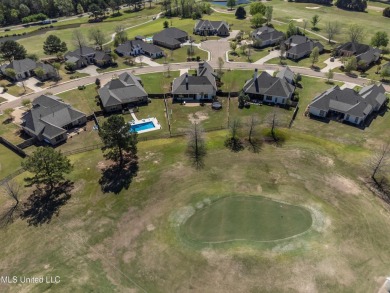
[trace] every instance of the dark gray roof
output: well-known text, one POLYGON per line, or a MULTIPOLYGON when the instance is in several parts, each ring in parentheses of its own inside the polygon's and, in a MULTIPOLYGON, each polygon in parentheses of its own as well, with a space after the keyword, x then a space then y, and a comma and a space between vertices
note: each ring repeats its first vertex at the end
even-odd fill
POLYGON ((132 74, 133 73, 125 72, 113 79, 98 91, 102 102, 103 107, 118 105, 131 102, 138 101, 142 97, 146 97, 147 93, 146 92, 140 83, 140 79, 132 74))
POLYGON ((287 81, 292 80, 294 80, 294 76, 295 76, 293 71, 287 66, 282 69, 282 70, 277 73, 276 77, 283 79, 286 79, 287 81))
POLYGON ((1 70, 4 74, 6 69, 10 68, 15 70, 16 74, 18 74, 26 72, 33 70, 37 67, 37 63, 34 60, 27 58, 19 60, 13 60, 11 63, 4 65, 1 66, 1 70))
POLYGON ((76 57, 85 56, 91 55, 96 53, 96 51, 98 51, 91 47, 82 46, 82 47, 77 49, 73 51, 68 52, 65 56, 72 56, 76 57))
POLYGON ((287 82, 285 79, 283 79, 269 75, 268 73, 264 71, 259 75, 255 79, 255 76, 247 81, 244 86, 243 89, 244 92, 250 94, 268 95, 272 96, 285 97, 289 97, 294 91, 295 87, 287 82))
POLYGON ((215 94, 217 87, 215 78, 215 74, 213 68, 206 62, 201 62, 197 71, 197 76, 191 76, 186 73, 175 79, 174 80, 172 86, 172 94, 180 94, 184 95, 189 94, 215 94))
POLYGON ((318 47, 321 52, 324 48, 322 44, 318 42, 314 42, 310 40, 308 42, 302 43, 301 43, 290 48, 287 52, 288 53, 296 55, 308 54, 309 53, 313 50, 314 47, 318 47))
POLYGON ((300 35, 294 35, 290 37, 285 41, 286 46, 287 45, 289 44, 293 44, 297 45, 309 42, 311 40, 308 37, 300 35))
POLYGON ((45 74, 52 74, 56 73, 56 71, 54 67, 52 65, 40 62, 38 62, 37 64, 36 62, 36 67, 40 67, 44 70, 45 74))
POLYGON ((198 20, 195 25, 195 29, 198 30, 210 30, 214 29, 217 30, 222 26, 226 26, 228 30, 229 29, 229 25, 224 21, 218 21, 202 20, 198 20))
POLYGON ((186 38, 188 37, 188 35, 185 31, 172 27, 171 28, 167 28, 153 36, 153 40, 155 40, 159 42, 162 42, 173 45, 181 44, 181 42, 177 39, 186 38))
POLYGON ((352 115, 356 117, 364 117, 371 113, 372 109, 383 104, 386 99, 384 86, 380 85, 372 85, 363 88, 358 94, 352 89, 347 88, 341 90, 339 86, 334 86, 313 99, 309 106, 322 110, 327 111, 331 110, 346 114, 352 115))
POLYGON ((380 49, 371 47, 367 51, 358 55, 357 56, 357 61, 363 61, 369 64, 377 60, 382 52, 380 49))
POLYGON ((120 54, 124 54, 132 51, 135 47, 139 46, 145 52, 147 52, 151 54, 156 54, 163 53, 163 50, 159 47, 155 45, 148 43, 145 42, 141 40, 130 40, 120 45, 116 48, 116 51, 120 54))
POLYGON ((104 51, 96 51, 95 54, 94 59, 100 61, 107 61, 111 60, 111 55, 104 51))
POLYGON ((256 38, 257 39, 259 39, 264 42, 267 41, 273 41, 282 39, 284 35, 282 32, 278 31, 273 28, 265 26, 264 26, 257 29, 252 32, 252 36, 256 38))
POLYGON ((47 138, 52 138, 66 132, 66 130, 61 128, 81 118, 85 117, 85 114, 73 108, 69 105, 63 102, 57 96, 41 95, 32 102, 32 107, 22 118, 23 121, 22 126, 37 135, 41 134, 47 138))
POLYGON ((354 55, 358 55, 367 51, 370 49, 370 46, 365 44, 362 44, 354 42, 348 42, 344 44, 343 44, 336 49, 341 50, 343 50, 352 52, 354 55))

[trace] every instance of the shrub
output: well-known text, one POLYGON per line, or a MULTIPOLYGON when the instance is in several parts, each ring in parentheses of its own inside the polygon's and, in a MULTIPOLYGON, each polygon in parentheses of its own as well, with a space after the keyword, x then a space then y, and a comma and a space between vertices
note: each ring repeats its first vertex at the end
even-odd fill
POLYGON ((38 13, 40 14, 35 14, 22 18, 22 23, 26 23, 40 21, 44 20, 48 18, 48 16, 42 13, 38 13))
POLYGON ((386 7, 383 11, 383 16, 386 17, 390 17, 390 7, 386 7))
POLYGON ((80 85, 82 86, 78 86, 79 91, 80 90, 83 90, 87 87, 84 85, 80 85))

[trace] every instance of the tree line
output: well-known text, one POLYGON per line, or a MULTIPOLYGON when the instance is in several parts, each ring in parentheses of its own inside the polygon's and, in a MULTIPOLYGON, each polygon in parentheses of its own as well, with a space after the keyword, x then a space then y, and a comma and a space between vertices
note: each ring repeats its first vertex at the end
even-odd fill
POLYGON ((76 14, 80 14, 86 12, 93 12, 96 10, 103 10, 110 8, 114 11, 121 5, 126 3, 129 4, 134 0, 56 0, 43 0, 39 1, 35 0, 2 0, 0 4, 0 25, 9 25, 29 22, 41 20, 48 18, 52 18, 76 14))

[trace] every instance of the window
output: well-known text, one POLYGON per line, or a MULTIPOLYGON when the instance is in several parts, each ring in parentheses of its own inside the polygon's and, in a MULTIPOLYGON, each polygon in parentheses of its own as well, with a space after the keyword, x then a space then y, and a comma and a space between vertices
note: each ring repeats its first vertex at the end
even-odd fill
POLYGON ((57 142, 58 142, 62 140, 62 138, 63 140, 62 135, 58 136, 55 138, 56 143, 57 142))
POLYGON ((266 100, 268 101, 272 101, 272 96, 266 96, 266 100))
POLYGON ((355 120, 356 125, 357 124, 359 120, 359 117, 356 117, 355 120))
POLYGON ((325 115, 325 111, 321 110, 320 109, 319 116, 324 117, 325 115))
POLYGON ((349 120, 350 116, 348 113, 346 116, 346 120, 349 120))

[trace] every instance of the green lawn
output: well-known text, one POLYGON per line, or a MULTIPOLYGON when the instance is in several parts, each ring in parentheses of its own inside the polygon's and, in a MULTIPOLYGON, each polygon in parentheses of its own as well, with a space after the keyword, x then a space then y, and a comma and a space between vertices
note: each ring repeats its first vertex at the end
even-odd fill
POLYGON ((11 84, 11 83, 7 85, 7 93, 8 93, 14 96, 18 97, 26 94, 34 92, 31 89, 26 86, 25 87, 16 85, 17 84, 11 84))
POLYGON ((75 89, 58 95, 63 101, 70 104, 75 108, 82 112, 86 113, 87 115, 92 113, 94 111, 98 111, 102 109, 97 104, 95 99, 98 95, 95 84, 85 86, 87 87, 83 90, 75 89))
MULTIPOLYGON (((189 46, 184 46, 178 49, 174 50, 163 49, 166 57, 155 59, 154 61, 161 64, 169 63, 173 63, 186 62, 187 60, 188 54, 188 50, 189 46)), ((208 58, 208 52, 200 49, 195 46, 193 46, 193 53, 192 58, 196 58, 198 55, 200 58, 200 60, 207 60, 208 58)))
POLYGON ((197 103, 193 104, 189 102, 184 105, 179 104, 181 103, 172 103, 172 99, 168 99, 168 109, 170 117, 172 133, 183 133, 196 121, 201 124, 202 128, 206 130, 211 129, 222 128, 226 128, 227 124, 228 110, 228 99, 223 97, 219 98, 219 100, 222 104, 222 109, 217 111, 211 108, 211 103, 206 103, 203 107, 197 103))
MULTIPOLYGON (((287 65, 294 66, 307 67, 311 67, 312 65, 312 61, 310 57, 306 57, 297 61, 291 60, 286 58, 282 60, 283 63, 287 65)), ((326 53, 319 55, 319 59, 318 62, 313 65, 321 69, 326 67, 326 65, 324 61, 330 58, 330 54, 324 54, 326 53)), ((280 64, 280 58, 277 57, 267 61, 266 64, 280 64)))
POLYGON ((269 53, 268 49, 267 48, 263 49, 257 49, 251 48, 251 52, 249 57, 249 59, 247 55, 243 54, 239 47, 236 51, 236 54, 232 54, 232 52, 229 52, 229 60, 233 62, 254 62, 268 55, 269 53))
POLYGON ((172 83, 173 79, 179 76, 180 72, 178 71, 171 71, 170 73, 170 77, 166 77, 167 73, 155 73, 139 75, 141 79, 145 89, 147 93, 160 93, 169 92, 170 90, 170 84, 172 83))
POLYGON ((221 199, 204 208, 197 212, 185 222, 181 229, 183 236, 189 240, 206 244, 209 243, 228 242, 235 241, 239 242, 244 241, 272 241, 287 238, 304 232, 308 230, 312 224, 312 218, 309 211, 301 207, 278 202, 262 197, 244 197, 234 196, 221 199))
POLYGON ((0 180, 14 172, 20 168, 20 164, 23 159, 12 151, 10 150, 6 147, 4 145, 0 144, 0 180))
POLYGON ((221 90, 226 92, 228 91, 233 92, 237 92, 241 91, 242 88, 247 80, 248 80, 252 77, 254 73, 253 70, 233 70, 231 71, 224 71, 224 73, 221 80, 222 82, 221 90))
POLYGON ((8 100, 6 100, 6 99, 0 96, 0 104, 8 100))
POLYGON ((9 141, 16 144, 20 143, 24 140, 23 139, 19 137, 19 132, 20 128, 14 123, 13 122, 9 123, 7 122, 8 116, 4 115, 0 115, 0 136, 4 137, 5 138, 9 141))
MULTIPOLYGON (((152 16, 159 12, 157 8, 153 9, 144 9, 141 11, 133 13, 123 13, 122 17, 114 18, 110 18, 104 22, 98 23, 89 23, 85 22, 81 23, 78 29, 83 33, 85 37, 88 42, 88 33, 91 28, 99 28, 105 35, 108 41, 112 33, 114 33, 116 27, 120 25, 124 26, 125 28, 133 26, 146 21, 151 20, 152 16)), ((46 57, 43 52, 42 45, 48 35, 52 34, 56 34, 60 36, 61 40, 66 42, 70 51, 75 48, 72 43, 72 35, 75 28, 65 28, 55 31, 49 31, 43 34, 24 38, 18 41, 18 42, 24 46, 29 53, 37 54, 40 57, 46 57)))

